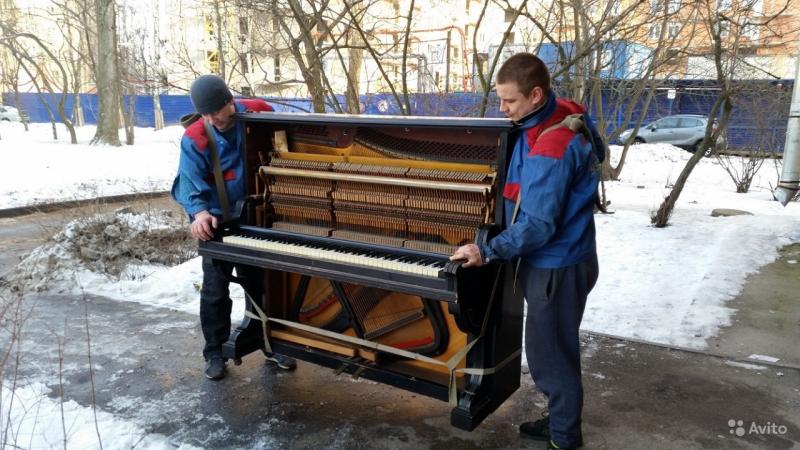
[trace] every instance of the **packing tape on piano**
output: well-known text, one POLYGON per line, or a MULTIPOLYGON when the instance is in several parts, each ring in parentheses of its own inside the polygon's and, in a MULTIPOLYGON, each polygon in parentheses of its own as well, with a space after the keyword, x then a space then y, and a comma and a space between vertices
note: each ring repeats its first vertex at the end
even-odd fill
POLYGON ((466 356, 472 348, 484 335, 498 284, 501 268, 498 269, 479 335, 470 343, 446 361, 442 361, 420 354, 397 348, 360 338, 330 331, 291 321, 268 317, 252 298, 248 297, 257 314, 248 311, 244 313, 249 317, 262 322, 264 348, 266 352, 272 353, 268 338, 269 322, 277 323, 285 326, 336 340, 350 343, 387 353, 436 365, 445 366, 449 371, 448 402, 452 407, 457 405, 458 395, 455 377, 457 373, 461 373, 480 376, 493 374, 498 371, 521 354, 521 349, 515 351, 498 364, 490 368, 460 368, 456 367, 466 356))
POLYGON ((262 323, 262 327, 264 347, 264 351, 268 353, 272 353, 271 345, 270 345, 268 337, 269 333, 269 319, 260 307, 256 303, 251 297, 245 296, 250 302, 258 314, 256 315, 246 309, 245 315, 256 320, 258 320, 262 323))

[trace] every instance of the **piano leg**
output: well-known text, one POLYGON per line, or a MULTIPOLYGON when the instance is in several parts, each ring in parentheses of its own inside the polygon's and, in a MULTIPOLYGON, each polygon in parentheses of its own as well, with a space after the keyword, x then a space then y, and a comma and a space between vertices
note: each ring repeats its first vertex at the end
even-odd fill
MULTIPOLYGON (((228 340, 222 346, 222 357, 236 361, 248 354, 258 350, 264 350, 263 331, 262 322, 245 315, 240 324, 231 333, 228 340)), ((241 285, 245 293, 245 305, 246 311, 258 315, 252 304, 253 299, 263 308, 263 291, 264 270, 253 266, 236 265, 237 277, 231 277, 230 281, 241 285)))
MULTIPOLYGON (((521 290, 514 288, 514 272, 511 264, 504 264, 502 281, 495 292, 496 297, 490 314, 495 320, 490 320, 482 340, 470 352, 467 358, 468 367, 494 368, 508 360, 497 372, 489 375, 468 375, 465 388, 459 398, 458 404, 451 412, 451 424, 458 428, 471 431, 518 389, 520 384, 521 366, 521 354, 511 357, 521 348, 522 334, 522 315, 523 301, 521 290), (504 302, 496 301, 505 298, 504 302)), ((469 332, 467 340, 471 341, 477 336, 469 332)))

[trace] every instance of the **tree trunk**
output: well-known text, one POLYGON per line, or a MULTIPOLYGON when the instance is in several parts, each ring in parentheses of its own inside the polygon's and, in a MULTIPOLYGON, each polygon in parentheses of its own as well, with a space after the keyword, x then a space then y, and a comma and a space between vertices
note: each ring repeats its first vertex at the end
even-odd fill
POLYGON ((123 116, 124 130, 125 128, 126 145, 134 145, 134 135, 135 101, 135 94, 128 94, 128 100, 129 98, 127 113, 123 105, 121 110, 123 116))
POLYGON ((314 61, 317 61, 316 54, 317 51, 312 38, 308 37, 305 41, 304 47, 306 56, 306 61, 311 61, 302 73, 303 77, 307 85, 312 99, 313 110, 317 113, 324 113, 326 109, 325 106, 325 93, 321 79, 321 67, 314 61))
POLYGON ((75 92, 74 96, 73 109, 73 113, 74 125, 79 127, 85 125, 85 119, 83 109, 81 103, 81 99, 79 94, 75 92))
MULTIPOLYGON (((721 131, 717 131, 708 136, 708 132, 702 143, 684 167, 670 192, 664 200, 657 211, 651 218, 651 222, 654 226, 659 228, 666 227, 672 212, 685 184, 695 167, 704 156, 707 148, 715 142, 721 131)), ((721 107, 722 111, 721 128, 726 125, 733 106, 729 98, 720 98, 712 108, 709 117, 714 118, 721 107)), ((727 91, 723 91, 723 96, 727 95, 727 91)), ((707 126, 710 127, 711 123, 707 126)))
POLYGON ((155 130, 160 130, 164 128, 164 121, 163 112, 161 108, 160 101, 160 95, 156 93, 153 94, 154 115, 155 125, 154 123, 155 130))
POLYGON ((119 120, 120 98, 116 26, 116 5, 114 0, 95 0, 97 27, 97 63, 95 67, 99 106, 99 112, 96 133, 90 144, 105 144, 115 146, 120 146, 119 133, 119 120))
POLYGON ((218 56, 219 74, 222 79, 227 80, 226 75, 226 69, 224 53, 223 30, 223 14, 220 10, 220 0, 214 0, 214 4, 216 28, 216 40, 218 56))
POLYGON ((354 33, 352 46, 349 50, 347 81, 347 90, 346 94, 347 112, 351 114, 357 114, 361 113, 359 96, 361 69, 363 62, 363 56, 364 50, 360 48, 363 44, 359 35, 354 33))

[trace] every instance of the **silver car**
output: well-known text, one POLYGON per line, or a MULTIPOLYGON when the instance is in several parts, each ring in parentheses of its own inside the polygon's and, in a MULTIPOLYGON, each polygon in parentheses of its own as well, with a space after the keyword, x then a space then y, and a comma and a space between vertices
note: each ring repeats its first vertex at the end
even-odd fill
MULTIPOLYGON (((633 140, 633 144, 644 143, 667 143, 694 152, 703 139, 709 118, 701 115, 682 114, 664 117, 646 125, 641 126, 633 140)), ((626 142, 634 131, 630 128, 619 135, 620 142, 626 142)), ((716 148, 724 147, 724 139, 721 135, 717 142, 716 148)), ((716 127, 716 119, 713 126, 716 127)))

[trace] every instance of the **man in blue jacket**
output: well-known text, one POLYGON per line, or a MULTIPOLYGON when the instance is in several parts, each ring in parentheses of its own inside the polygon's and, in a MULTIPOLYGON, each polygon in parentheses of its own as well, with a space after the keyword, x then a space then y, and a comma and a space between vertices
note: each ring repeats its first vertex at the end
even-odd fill
POLYGON ((493 261, 513 261, 519 259, 518 278, 527 302, 525 353, 535 385, 548 397, 549 417, 520 425, 520 436, 545 441, 550 449, 570 449, 582 446, 581 419, 583 401, 579 341, 579 329, 587 297, 598 277, 593 210, 599 178, 599 161, 592 144, 598 135, 581 105, 555 96, 550 87, 550 76, 546 66, 535 54, 519 53, 509 58, 498 71, 496 88, 501 110, 516 126, 513 135, 515 146, 509 166, 504 192, 506 229, 481 247, 471 244, 458 248, 451 260, 464 260, 463 267, 478 266, 493 261), (566 116, 583 115, 590 137, 561 124, 566 116))
MULTIPOLYGON (((197 78, 190 87, 190 96, 195 109, 203 117, 187 127, 181 141, 181 150, 178 172, 172 187, 172 196, 185 209, 190 219, 190 231, 195 238, 205 241, 212 239, 222 215, 222 211, 214 177, 214 169, 209 149, 209 138, 215 142, 230 211, 236 202, 246 196, 245 159, 243 140, 243 125, 233 119, 234 112, 245 112, 273 111, 271 106, 261 99, 234 100, 225 82, 217 75, 204 75, 197 78), (207 135, 204 121, 209 123, 212 136, 207 135)), ((245 290, 257 300, 261 298, 263 291, 263 279, 260 271, 251 267, 213 260, 208 257, 202 257, 203 281, 201 292, 200 317, 205 343, 203 354, 206 361, 205 376, 216 381, 225 376, 225 360, 222 356, 222 346, 228 339, 230 334, 232 301, 229 297, 229 281, 235 265, 238 277, 245 279, 245 290)), ((271 354, 266 358, 284 369, 291 370, 297 365, 294 360, 283 355, 271 354)))

